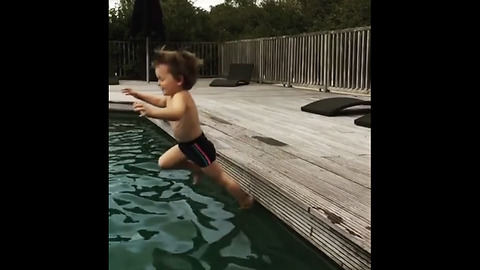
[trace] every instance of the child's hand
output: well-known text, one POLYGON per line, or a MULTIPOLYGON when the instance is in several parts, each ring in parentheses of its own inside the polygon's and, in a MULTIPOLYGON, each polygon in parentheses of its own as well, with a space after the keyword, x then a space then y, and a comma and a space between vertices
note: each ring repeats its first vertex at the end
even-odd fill
POLYGON ((139 112, 140 112, 140 117, 148 115, 151 111, 151 107, 143 103, 137 102, 135 102, 133 103, 134 111, 139 112))
POLYGON ((130 95, 134 97, 136 96, 137 92, 133 90, 130 88, 124 88, 123 90, 122 88, 122 93, 124 93, 126 95, 130 95))

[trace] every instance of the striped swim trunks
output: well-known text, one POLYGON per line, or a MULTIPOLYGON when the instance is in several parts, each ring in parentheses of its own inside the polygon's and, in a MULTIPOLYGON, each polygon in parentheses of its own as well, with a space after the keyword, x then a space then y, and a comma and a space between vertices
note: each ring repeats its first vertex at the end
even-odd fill
POLYGON ((178 143, 179 148, 186 157, 191 161, 203 168, 208 166, 215 161, 216 157, 216 150, 212 142, 209 141, 203 132, 199 137, 189 142, 182 142, 178 143))

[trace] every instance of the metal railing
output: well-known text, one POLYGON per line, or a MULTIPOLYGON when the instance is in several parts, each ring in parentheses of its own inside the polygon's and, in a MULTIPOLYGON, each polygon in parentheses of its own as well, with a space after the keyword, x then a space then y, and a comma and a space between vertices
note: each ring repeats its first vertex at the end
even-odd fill
MULTIPOLYGON (((145 56, 146 46, 145 41, 141 42, 125 41, 110 41, 110 65, 113 72, 120 77, 130 77, 141 76, 146 73, 145 69, 146 54, 145 56)), ((184 49, 196 54, 199 58, 203 59, 203 66, 199 69, 200 77, 206 78, 211 77, 220 77, 220 49, 221 43, 217 42, 193 42, 171 43, 164 43, 152 41, 149 44, 150 60, 154 49, 166 45, 166 48, 174 50, 180 49, 184 49)), ((150 69, 150 79, 154 78, 154 71, 150 69)))
POLYGON ((359 28, 301 34, 297 35, 254 39, 224 42, 221 53, 222 69, 222 77, 228 73, 228 66, 232 63, 254 63, 254 68, 252 79, 259 82, 275 83, 290 86, 294 85, 319 88, 323 90, 329 90, 370 93, 371 89, 371 63, 370 59, 371 51, 371 34, 370 27, 359 28))
POLYGON ((109 68, 111 73, 114 73, 114 75, 122 77, 130 75, 135 72, 136 67, 139 60, 143 56, 139 54, 139 44, 131 42, 125 41, 109 41, 109 68))
MULTIPOLYGON (((194 42, 168 43, 150 42, 151 54, 155 48, 166 44, 168 49, 183 49, 191 51, 204 60, 204 65, 200 72, 200 77, 216 77, 227 76, 230 63, 254 63, 252 80, 261 83, 271 83, 282 84, 286 86, 301 86, 318 88, 324 91, 333 91, 354 92, 370 94, 371 90, 371 27, 360 27, 356 28, 295 35, 232 41, 222 43, 216 42, 194 42)), ((135 44, 130 42, 110 41, 110 62, 118 76, 125 76, 137 66, 145 67, 137 64, 145 59, 145 45, 135 44)))

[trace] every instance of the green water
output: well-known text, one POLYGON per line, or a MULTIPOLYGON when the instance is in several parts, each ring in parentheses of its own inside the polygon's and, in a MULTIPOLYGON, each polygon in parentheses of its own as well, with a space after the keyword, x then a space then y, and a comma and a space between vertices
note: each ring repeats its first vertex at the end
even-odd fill
POLYGON ((290 230, 274 216, 258 204, 250 210, 238 210, 238 204, 222 190, 205 177, 198 186, 192 186, 191 172, 184 170, 160 170, 157 164, 158 157, 174 144, 173 140, 147 120, 131 114, 110 113, 109 122, 109 270, 146 270, 150 269, 173 270, 235 270, 261 269, 284 270, 320 270, 339 269, 290 230))

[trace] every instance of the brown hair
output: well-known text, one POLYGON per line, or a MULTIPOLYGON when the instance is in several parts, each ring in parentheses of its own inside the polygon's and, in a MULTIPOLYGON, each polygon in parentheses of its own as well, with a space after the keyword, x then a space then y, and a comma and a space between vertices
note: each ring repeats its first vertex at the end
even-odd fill
POLYGON ((170 73, 171 73, 175 80, 179 81, 179 80, 183 79, 182 89, 186 90, 190 90, 197 81, 199 68, 203 64, 203 60, 196 57, 196 55, 190 52, 185 50, 177 51, 170 51, 164 50, 165 46, 161 48, 155 50, 153 61, 154 68, 161 64, 167 65, 170 73))

